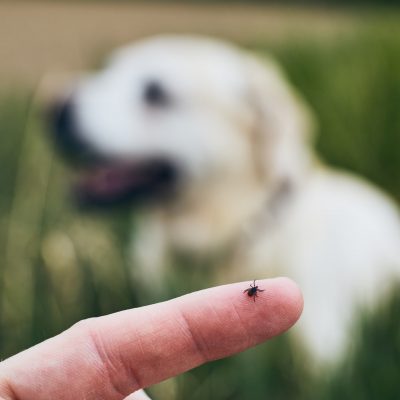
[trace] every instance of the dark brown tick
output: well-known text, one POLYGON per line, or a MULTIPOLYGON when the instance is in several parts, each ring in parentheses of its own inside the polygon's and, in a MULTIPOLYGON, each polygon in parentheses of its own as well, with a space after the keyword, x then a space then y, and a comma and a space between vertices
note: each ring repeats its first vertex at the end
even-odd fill
POLYGON ((253 297, 254 303, 257 296, 258 297, 257 293, 259 292, 263 292, 265 290, 259 289, 259 288, 255 283, 255 279, 253 282, 253 286, 250 282, 250 287, 243 291, 243 293, 247 292, 247 294, 249 297, 253 297))

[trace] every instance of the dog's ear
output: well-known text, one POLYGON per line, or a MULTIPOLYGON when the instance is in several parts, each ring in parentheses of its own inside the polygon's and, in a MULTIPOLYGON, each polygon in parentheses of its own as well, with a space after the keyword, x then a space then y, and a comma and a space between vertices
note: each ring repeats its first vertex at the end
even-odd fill
POLYGON ((249 80, 248 93, 248 100, 254 110, 255 120, 254 128, 255 156, 262 174, 270 183, 278 183, 284 180, 297 181, 306 170, 312 159, 310 142, 314 131, 314 119, 310 109, 290 85, 277 65, 269 59, 259 58, 248 53, 245 57, 245 69, 249 80))

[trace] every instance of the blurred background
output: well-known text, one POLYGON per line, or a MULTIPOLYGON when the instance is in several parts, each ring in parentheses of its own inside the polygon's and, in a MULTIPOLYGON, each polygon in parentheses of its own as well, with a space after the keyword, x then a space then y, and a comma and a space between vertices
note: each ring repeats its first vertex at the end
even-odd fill
MULTIPOLYGON (((127 250, 131 235, 131 214, 128 207, 105 213, 83 213, 74 208, 68 196, 67 170, 54 153, 48 141, 39 89, 48 75, 96 67, 110 49, 135 39, 157 33, 199 33, 228 39, 259 53, 271 53, 277 57, 291 80, 316 111, 320 128, 316 143, 320 155, 331 164, 359 173, 379 185, 400 201, 400 11, 398 0, 377 1, 312 1, 305 3, 284 1, 279 3, 227 1, 150 2, 128 1, 0 1, 0 360, 60 332, 81 319, 113 312, 140 304, 131 276, 127 250)), ((388 300, 376 315, 362 320, 359 327, 359 347, 355 354, 324 378, 314 379, 307 367, 292 360, 289 340, 284 336, 242 354, 202 367, 149 389, 155 399, 398 399, 400 391, 400 297, 388 300)), ((171 286, 171 296, 185 293, 185 285, 171 286)))

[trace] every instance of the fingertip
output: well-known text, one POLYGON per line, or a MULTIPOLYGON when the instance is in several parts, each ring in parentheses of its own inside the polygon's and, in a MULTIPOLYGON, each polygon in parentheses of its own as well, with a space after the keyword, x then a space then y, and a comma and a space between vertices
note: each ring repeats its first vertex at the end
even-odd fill
POLYGON ((284 314, 290 324, 288 328, 297 322, 301 315, 303 310, 304 305, 304 301, 302 293, 298 285, 292 280, 286 277, 274 278, 276 289, 279 293, 279 297, 280 297, 285 310, 284 314))
POLYGON ((258 280, 257 285, 264 291, 258 295, 255 306, 246 300, 242 303, 247 305, 242 309, 248 316, 247 321, 250 326, 257 343, 259 343, 285 332, 295 324, 301 315, 303 308, 303 296, 297 284, 290 279, 285 277, 281 277, 270 279, 258 280))

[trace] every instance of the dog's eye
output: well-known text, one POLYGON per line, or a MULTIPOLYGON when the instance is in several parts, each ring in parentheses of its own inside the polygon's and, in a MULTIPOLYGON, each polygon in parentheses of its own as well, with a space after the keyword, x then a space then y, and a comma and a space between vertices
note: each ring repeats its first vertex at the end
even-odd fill
POLYGON ((143 93, 143 99, 147 105, 154 106, 166 106, 169 102, 169 98, 165 90, 159 82, 155 81, 150 81, 145 85, 143 93))

